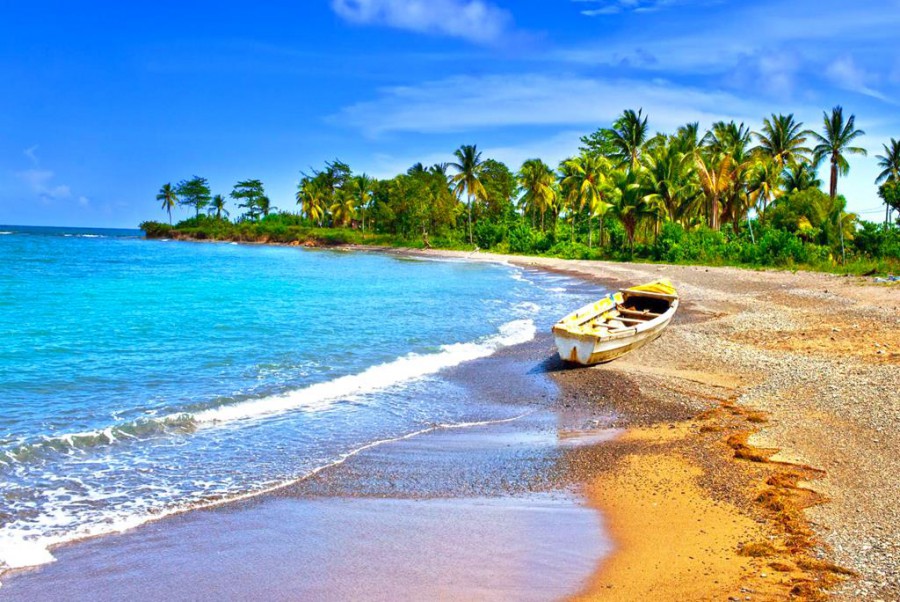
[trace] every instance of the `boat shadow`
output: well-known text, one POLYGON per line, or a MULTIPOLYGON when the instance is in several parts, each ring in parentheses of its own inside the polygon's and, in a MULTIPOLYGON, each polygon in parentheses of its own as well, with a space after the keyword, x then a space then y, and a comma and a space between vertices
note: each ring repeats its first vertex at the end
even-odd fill
POLYGON ((544 374, 561 372, 584 369, 590 367, 574 363, 564 361, 556 354, 546 358, 529 370, 528 374, 544 374))

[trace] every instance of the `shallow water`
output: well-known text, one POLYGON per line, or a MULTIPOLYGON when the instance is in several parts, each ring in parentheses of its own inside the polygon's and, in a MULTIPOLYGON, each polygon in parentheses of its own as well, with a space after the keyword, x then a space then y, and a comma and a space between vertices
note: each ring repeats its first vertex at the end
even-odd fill
POLYGON ((51 562, 50 546, 88 536, 120 531, 166 515, 255 494, 304 477, 382 442, 428 431, 516 418, 522 407, 484 403, 442 376, 447 369, 528 340, 585 298, 566 289, 570 280, 496 265, 445 261, 409 261, 376 254, 297 250, 292 248, 146 241, 130 231, 1 228, 0 267, 0 375, 4 407, 0 425, 0 569, 51 562))

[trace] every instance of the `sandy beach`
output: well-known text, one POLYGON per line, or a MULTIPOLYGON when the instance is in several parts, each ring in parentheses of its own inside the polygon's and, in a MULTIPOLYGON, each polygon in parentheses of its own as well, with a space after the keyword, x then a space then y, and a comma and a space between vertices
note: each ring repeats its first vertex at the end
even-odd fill
POLYGON ((608 516, 617 547, 577 599, 782 599, 789 598, 900 600, 900 489, 895 482, 900 470, 900 372, 900 288, 874 284, 870 279, 814 273, 575 261, 506 257, 514 264, 575 274, 611 289, 664 276, 674 281, 682 297, 682 311, 659 341, 606 366, 557 373, 561 406, 604 407, 619 414, 627 433, 614 443, 576 451, 570 459, 592 502, 608 516))

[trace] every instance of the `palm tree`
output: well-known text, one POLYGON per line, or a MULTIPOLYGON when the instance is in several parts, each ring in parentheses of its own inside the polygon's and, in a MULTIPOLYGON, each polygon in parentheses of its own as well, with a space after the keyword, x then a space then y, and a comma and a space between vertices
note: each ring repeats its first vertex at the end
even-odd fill
POLYGON ((611 177, 616 192, 612 197, 610 210, 621 223, 628 239, 631 253, 633 256, 636 230, 642 219, 646 217, 657 218, 660 213, 665 210, 658 200, 653 200, 646 192, 641 182, 641 175, 638 171, 626 170, 613 170, 611 177))
POLYGON ((216 219, 220 220, 223 214, 227 217, 230 213, 225 208, 225 198, 221 194, 217 194, 212 198, 210 209, 208 210, 210 215, 214 214, 216 219))
POLYGON ((815 161, 817 165, 825 158, 829 158, 831 168, 829 194, 832 199, 836 198, 837 193, 838 175, 846 175, 849 171, 849 164, 844 154, 854 154, 867 155, 866 150, 860 147, 851 146, 851 142, 866 132, 855 128, 855 115, 851 115, 845 122, 842 106, 835 106, 830 116, 823 112, 824 135, 813 132, 813 137, 819 143, 813 150, 815 161))
POLYGON ((731 155, 735 161, 742 162, 746 160, 748 155, 748 148, 751 141, 751 131, 742 123, 738 124, 734 121, 726 122, 720 121, 713 124, 712 128, 704 137, 703 142, 712 153, 725 153, 731 155))
POLYGON ((784 192, 789 193, 806 190, 812 188, 818 188, 823 184, 818 178, 814 168, 809 162, 804 160, 793 165, 783 172, 782 177, 782 183, 784 192))
POLYGON ((692 153, 700 145, 699 126, 699 122, 691 122, 679 127, 669 143, 676 146, 679 151, 683 153, 692 153))
POLYGON ((272 211, 276 211, 277 207, 272 206, 269 197, 263 194, 258 201, 257 206, 263 217, 267 217, 272 211))
POLYGON ((481 159, 481 153, 477 151, 476 145, 463 145, 454 152, 457 162, 452 162, 448 165, 458 172, 450 179, 454 187, 453 191, 459 199, 464 191, 467 196, 468 228, 470 244, 474 244, 472 225, 472 207, 473 199, 485 200, 487 196, 486 190, 479 179, 483 170, 483 163, 481 159))
POLYGON ((362 231, 365 232, 365 214, 372 197, 372 191, 373 179, 364 174, 362 174, 355 177, 353 181, 356 197, 357 206, 360 210, 362 215, 362 231))
POLYGON ((347 225, 355 216, 357 198, 353 191, 349 189, 339 189, 336 193, 335 200, 330 208, 335 224, 342 227, 347 225))
MULTIPOLYGON (((876 179, 875 184, 881 184, 887 182, 900 182, 900 140, 891 138, 890 145, 883 145, 885 155, 877 155, 878 165, 883 169, 876 179)), ((886 209, 885 226, 886 229, 890 222, 890 218, 892 209, 891 205, 885 200, 886 209)))
POLYGON ((532 227, 534 227, 535 216, 539 211, 541 218, 541 231, 544 232, 545 213, 555 205, 556 197, 556 191, 554 187, 555 174, 551 168, 539 159, 530 159, 524 162, 517 176, 518 183, 524 193, 522 200, 526 210, 531 209, 532 217, 532 227))
POLYGON ((900 181, 900 140, 892 138, 888 147, 887 143, 883 145, 885 155, 876 155, 878 162, 878 166, 883 169, 878 176, 875 183, 880 184, 886 181, 900 181))
POLYGON ((644 158, 645 178, 649 192, 649 201, 658 201, 664 205, 669 221, 676 221, 690 205, 690 200, 695 194, 693 163, 689 160, 694 155, 685 153, 682 148, 688 147, 691 133, 687 133, 687 139, 673 138, 666 145, 646 154, 644 158))
POLYGON ((795 120, 793 115, 772 114, 770 119, 765 117, 761 131, 754 133, 760 143, 755 149, 760 153, 772 159, 782 170, 803 160, 812 151, 804 145, 811 132, 802 129, 803 123, 795 120))
POLYGON ((326 203, 330 190, 317 179, 305 178, 300 182, 296 195, 297 203, 301 205, 301 211, 309 219, 321 227, 325 216, 326 207, 326 203))
POLYGON ((723 197, 728 191, 732 184, 734 163, 731 155, 724 153, 717 153, 706 156, 697 150, 694 158, 700 186, 706 198, 708 223, 711 228, 717 231, 720 227, 720 207, 723 197))
POLYGON ((167 211, 169 218, 170 225, 172 225, 172 209, 174 208, 178 201, 177 195, 171 183, 166 183, 161 188, 155 199, 162 202, 162 208, 167 211))
POLYGON ((604 157, 583 152, 580 156, 567 160, 568 174, 561 184, 568 189, 573 197, 579 211, 586 206, 588 210, 588 246, 592 248, 592 237, 591 216, 603 216, 610 204, 604 200, 607 190, 606 174, 610 169, 609 161, 604 157))
POLYGON ((611 142, 616 150, 614 158, 618 160, 620 165, 629 165, 629 169, 633 170, 638 166, 643 148, 648 136, 648 118, 642 115, 642 108, 636 112, 630 109, 623 112, 622 116, 615 121, 611 134, 611 142))
POLYGON ((748 194, 750 202, 747 208, 747 218, 749 222, 749 210, 752 206, 756 206, 759 212, 758 206, 761 201, 763 214, 769 204, 784 193, 780 186, 782 179, 778 161, 773 158, 765 157, 754 163, 750 169, 748 187, 748 194))

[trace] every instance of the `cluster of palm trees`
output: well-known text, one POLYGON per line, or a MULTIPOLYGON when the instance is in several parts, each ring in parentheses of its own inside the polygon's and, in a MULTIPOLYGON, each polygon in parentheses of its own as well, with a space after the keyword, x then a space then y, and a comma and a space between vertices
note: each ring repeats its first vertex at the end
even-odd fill
POLYGON ((321 171, 313 171, 313 175, 304 175, 298 187, 296 200, 305 216, 320 227, 324 225, 327 217, 331 217, 332 225, 339 227, 347 227, 358 215, 362 218, 359 224, 365 229, 365 214, 370 205, 374 180, 365 174, 353 175, 348 165, 340 161, 326 163, 326 168, 321 171))
MULTIPOLYGON (((619 224, 632 251, 638 238, 651 239, 667 221, 689 230, 702 226, 718 231, 728 224, 736 231, 746 223, 753 238, 753 212, 763 221, 781 199, 806 190, 816 191, 816 211, 834 217, 843 242, 845 225, 851 232, 855 217, 844 212, 845 202, 838 195, 839 178, 849 173, 849 156, 867 154, 856 142, 865 133, 856 127, 856 119, 838 106, 824 113, 820 131, 809 130, 791 114, 771 114, 756 132, 742 123, 719 121, 703 133, 696 122, 683 125, 673 133, 651 135, 647 117, 642 110, 627 110, 610 126, 583 138, 580 152, 553 167, 536 158, 525 161, 515 174, 500 162, 484 159, 475 145, 463 145, 454 152, 454 161, 427 168, 419 164, 389 181, 353 173, 348 164, 336 160, 302 177, 295 196, 303 217, 318 226, 369 228, 406 235, 454 230, 474 245, 474 225, 504 216, 531 223, 532 230, 556 232, 559 221, 569 226, 566 234, 590 247, 606 245, 604 226, 619 224), (819 190, 818 169, 826 164, 830 170, 827 196, 819 190)), ((222 195, 211 196, 205 179, 195 177, 175 185, 165 184, 156 197, 169 214, 177 203, 192 206, 198 215, 203 208, 220 219, 229 215, 222 195)), ((900 199, 900 141, 892 139, 877 158, 882 169, 877 181, 887 205, 886 222, 891 218, 891 199, 900 199)), ((246 209, 245 218, 255 220, 274 211, 258 179, 238 182, 230 196, 246 209)))
MULTIPOLYGON (((170 183, 162 185, 155 199, 161 203, 161 208, 167 212, 170 225, 172 224, 172 210, 178 205, 186 206, 195 210, 195 217, 199 217, 203 211, 217 220, 227 218, 230 214, 226 207, 227 202, 224 196, 220 194, 212 195, 207 179, 197 176, 187 179, 174 186, 170 183)), ((263 184, 259 179, 238 181, 229 196, 238 203, 238 207, 246 210, 244 215, 247 219, 254 220, 264 217, 277 210, 272 204, 265 192, 263 184)))
MULTIPOLYGON (((729 222, 735 229, 755 211, 763 217, 771 203, 786 193, 820 187, 815 171, 825 161, 830 167, 829 197, 833 202, 837 196, 839 176, 849 173, 848 155, 867 153, 853 142, 865 132, 855 126, 855 116, 846 117, 841 106, 824 115, 821 134, 807 129, 791 115, 770 115, 757 133, 738 122, 717 122, 701 136, 697 122, 682 126, 674 134, 649 136, 647 117, 640 111, 626 110, 613 126, 582 139, 585 145, 579 155, 563 161, 555 171, 537 158, 526 161, 518 173, 523 211, 531 214, 533 224, 539 215, 542 229, 547 213, 573 222, 586 214, 588 222, 588 246, 593 245, 592 217, 601 225, 608 214, 620 220, 632 248, 638 227, 658 230, 661 221, 674 221, 689 229, 703 223, 716 231, 729 222)), ((882 179, 899 178, 900 144, 893 140, 881 161, 885 168, 882 179)), ((603 244, 602 229, 598 241, 603 244)))

